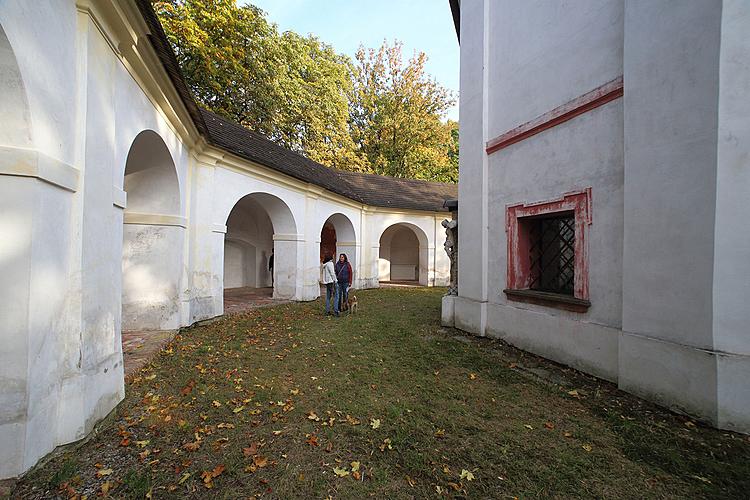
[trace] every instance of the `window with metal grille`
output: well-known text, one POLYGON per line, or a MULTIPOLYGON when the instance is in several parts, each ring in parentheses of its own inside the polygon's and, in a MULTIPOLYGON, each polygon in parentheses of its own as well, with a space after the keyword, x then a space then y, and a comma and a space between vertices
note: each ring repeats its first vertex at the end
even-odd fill
POLYGON ((573 296, 575 280, 575 217, 573 212, 567 212, 550 217, 536 218, 528 221, 529 225, 529 248, 531 289, 541 291, 573 296))

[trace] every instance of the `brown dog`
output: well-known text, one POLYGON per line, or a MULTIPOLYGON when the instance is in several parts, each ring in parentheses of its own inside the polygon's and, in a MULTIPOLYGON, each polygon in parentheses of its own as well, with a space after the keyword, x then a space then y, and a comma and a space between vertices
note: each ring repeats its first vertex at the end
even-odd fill
POLYGON ((354 295, 350 295, 344 306, 344 310, 348 310, 350 315, 351 314, 356 313, 358 308, 358 301, 356 296, 354 295))

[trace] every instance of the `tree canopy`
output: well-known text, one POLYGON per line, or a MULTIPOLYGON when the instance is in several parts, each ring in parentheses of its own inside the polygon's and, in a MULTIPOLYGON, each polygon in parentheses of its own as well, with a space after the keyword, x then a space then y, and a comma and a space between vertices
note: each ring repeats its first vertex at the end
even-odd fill
POLYGON ((154 6, 177 56, 187 82, 198 102, 207 108, 262 134, 277 143, 330 167, 403 177, 455 182, 458 176, 458 128, 456 122, 444 121, 445 114, 455 101, 455 97, 425 72, 426 55, 420 52, 404 63, 400 43, 384 43, 378 50, 360 48, 354 62, 314 36, 303 36, 291 31, 280 33, 275 24, 268 22, 263 11, 252 5, 237 5, 236 0, 156 0, 154 6))

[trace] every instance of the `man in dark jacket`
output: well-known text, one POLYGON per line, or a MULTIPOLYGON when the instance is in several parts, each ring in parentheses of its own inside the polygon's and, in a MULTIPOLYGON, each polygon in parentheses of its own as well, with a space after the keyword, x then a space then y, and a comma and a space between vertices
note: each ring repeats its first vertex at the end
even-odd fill
POLYGON ((335 266, 335 271, 338 283, 336 299, 339 310, 343 310, 343 306, 348 299, 348 288, 352 285, 353 273, 352 268, 346 255, 346 254, 341 253, 338 261, 335 266))

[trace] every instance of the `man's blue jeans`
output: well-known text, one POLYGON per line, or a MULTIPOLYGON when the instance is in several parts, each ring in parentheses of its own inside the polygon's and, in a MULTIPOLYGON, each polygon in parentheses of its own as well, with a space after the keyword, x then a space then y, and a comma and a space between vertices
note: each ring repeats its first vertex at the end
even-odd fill
POLYGON ((326 285, 326 294, 325 313, 328 314, 331 310, 331 306, 333 306, 333 310, 335 314, 339 314, 339 310, 337 298, 336 282, 324 284, 326 285))
POLYGON ((342 310, 344 304, 348 298, 348 294, 349 282, 338 282, 338 286, 336 288, 336 312, 342 310))

